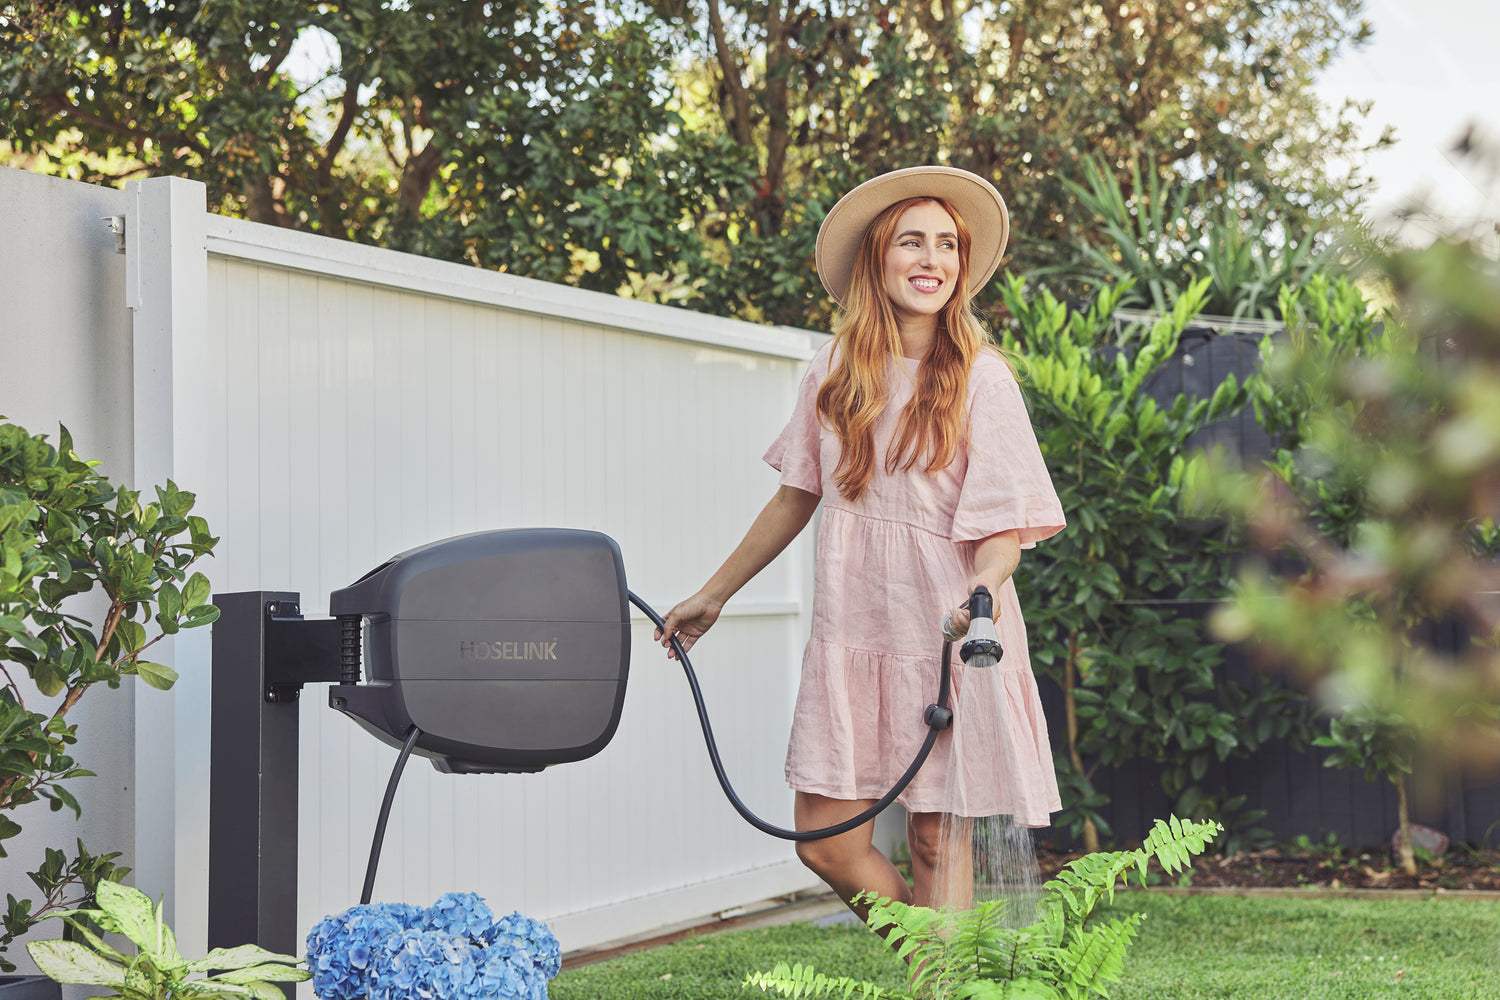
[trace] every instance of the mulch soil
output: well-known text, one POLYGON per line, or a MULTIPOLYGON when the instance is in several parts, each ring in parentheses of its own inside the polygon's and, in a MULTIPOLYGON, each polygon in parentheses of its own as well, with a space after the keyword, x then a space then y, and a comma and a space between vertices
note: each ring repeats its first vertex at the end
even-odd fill
MULTIPOLYGON (((1270 849, 1219 857, 1209 856, 1195 858, 1188 880, 1162 874, 1156 884, 1224 889, 1312 887, 1334 889, 1431 890, 1500 891, 1500 851, 1477 851, 1461 848, 1425 862, 1419 860, 1417 876, 1405 875, 1388 852, 1331 850, 1317 853, 1300 853, 1285 849, 1270 849)), ((1044 844, 1038 844, 1038 860, 1043 880, 1049 879, 1068 862, 1082 855, 1058 851, 1044 844)))

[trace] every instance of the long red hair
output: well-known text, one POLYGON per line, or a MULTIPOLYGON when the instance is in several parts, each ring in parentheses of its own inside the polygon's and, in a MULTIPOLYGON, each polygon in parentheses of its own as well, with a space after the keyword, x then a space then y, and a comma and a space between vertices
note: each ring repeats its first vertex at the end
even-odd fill
POLYGON ((886 473, 909 469, 925 456, 925 472, 936 472, 951 464, 966 431, 965 404, 968 378, 977 354, 989 343, 986 332, 973 311, 968 259, 972 236, 965 222, 947 201, 938 198, 920 197, 899 202, 885 209, 869 226, 858 249, 843 310, 835 326, 836 361, 818 393, 817 412, 840 439, 841 454, 834 478, 843 497, 855 502, 868 487, 875 469, 874 424, 886 405, 888 362, 902 351, 896 314, 883 286, 884 259, 902 213, 914 205, 933 201, 954 219, 959 246, 959 274, 954 291, 938 318, 937 335, 919 370, 917 389, 900 416, 896 434, 883 459, 886 473))

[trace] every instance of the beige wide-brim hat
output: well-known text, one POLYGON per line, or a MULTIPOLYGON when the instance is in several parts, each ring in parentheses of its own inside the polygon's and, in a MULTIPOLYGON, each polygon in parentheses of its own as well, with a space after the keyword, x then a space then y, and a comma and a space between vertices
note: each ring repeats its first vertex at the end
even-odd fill
POLYGON ((918 166, 883 174, 861 184, 842 197, 821 224, 816 245, 816 267, 822 283, 834 300, 843 307, 859 246, 869 226, 885 208, 907 199, 925 197, 943 199, 955 209, 969 228, 972 237, 968 260, 971 291, 976 292, 985 286, 998 267, 1008 241, 1009 221, 1005 202, 993 185, 974 173, 952 167, 918 166))

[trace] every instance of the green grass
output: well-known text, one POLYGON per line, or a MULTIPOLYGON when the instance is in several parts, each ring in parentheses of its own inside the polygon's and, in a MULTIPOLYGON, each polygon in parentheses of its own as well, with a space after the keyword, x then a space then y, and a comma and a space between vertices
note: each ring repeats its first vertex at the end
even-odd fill
MULTIPOLYGON (((1445 899, 1304 899, 1281 897, 1188 897, 1133 893, 1117 897, 1116 910, 1148 914, 1114 1000, 1493 1000, 1500 997, 1500 903, 1445 899)), ((550 1000, 741 1000, 765 994, 740 987, 748 971, 771 969, 778 961, 810 963, 823 973, 868 979, 894 987, 902 982, 902 966, 871 933, 856 925, 821 929, 808 923, 704 936, 605 962, 564 971, 551 983, 550 1000)))
POLYGON ((1126 978, 1114 994, 1117 1000, 1378 1000, 1385 998, 1429 998, 1433 1000, 1491 1000, 1500 996, 1500 903, 1448 899, 1302 899, 1283 897, 1178 897, 1138 894, 1116 899, 1149 916, 1128 961, 1126 978))

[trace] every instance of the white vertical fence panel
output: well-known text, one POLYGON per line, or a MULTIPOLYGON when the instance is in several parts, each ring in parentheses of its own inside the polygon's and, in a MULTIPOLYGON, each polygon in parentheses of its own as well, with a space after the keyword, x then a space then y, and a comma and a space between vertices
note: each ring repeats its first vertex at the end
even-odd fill
MULTIPOLYGON (((731 548, 776 484, 760 455, 790 411, 812 338, 632 303, 373 250, 211 218, 208 323, 179 413, 219 444, 178 451, 175 474, 223 511, 212 575, 216 591, 297 590, 307 616, 326 615, 328 596, 396 552, 442 537, 480 529, 544 525, 598 529, 619 541, 632 588, 663 609, 698 585, 731 548)), ((643 619, 633 629, 632 674, 619 732, 599 757, 532 775, 451 776, 414 761, 402 783, 385 845, 375 896, 425 903, 447 890, 478 890, 498 909, 518 908, 551 921, 571 950, 815 884, 785 844, 755 832, 732 813, 712 777, 680 668, 665 659, 643 619)), ((807 537, 750 585, 698 651, 702 681, 730 772, 747 801, 774 821, 790 822, 790 799, 780 773, 806 607, 807 537)), ((395 754, 326 707, 326 691, 314 685, 303 698, 299 929, 356 901, 379 800, 395 754)))
MULTIPOLYGON (((135 461, 131 414, 132 388, 131 314, 124 302, 125 256, 114 253, 114 240, 100 218, 124 216, 128 201, 126 193, 0 166, 0 313, 0 417, 58 444, 60 424, 68 426, 79 455, 101 461, 100 471, 114 482, 131 482, 135 461)), ((136 765, 133 725, 138 693, 133 682, 113 691, 102 687, 90 691, 67 716, 78 728, 74 757, 97 776, 72 782, 68 787, 82 802, 81 817, 68 810, 53 812, 39 801, 12 814, 24 832, 3 842, 8 855, 0 863, 0 894, 36 900, 36 887, 25 874, 43 865, 46 848, 70 849, 79 838, 95 853, 120 852, 134 864, 136 815, 133 793, 136 765)), ((36 972, 23 941, 57 936, 57 923, 47 920, 6 952, 23 975, 36 972)), ((29 708, 50 711, 60 698, 45 699, 11 668, 29 708)), ((97 624, 103 620, 104 605, 97 601, 79 612, 97 624)), ((141 698, 163 697, 147 688, 141 698)))

